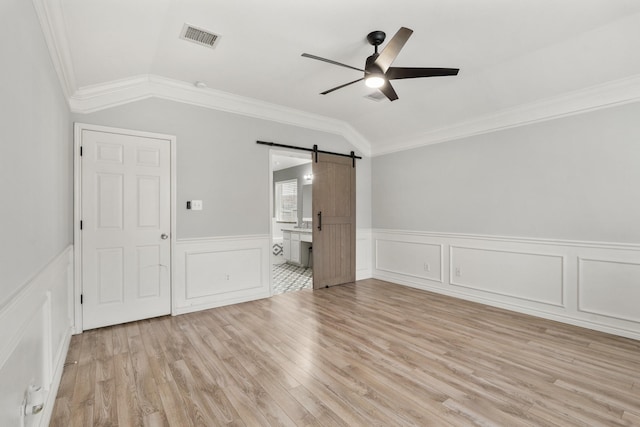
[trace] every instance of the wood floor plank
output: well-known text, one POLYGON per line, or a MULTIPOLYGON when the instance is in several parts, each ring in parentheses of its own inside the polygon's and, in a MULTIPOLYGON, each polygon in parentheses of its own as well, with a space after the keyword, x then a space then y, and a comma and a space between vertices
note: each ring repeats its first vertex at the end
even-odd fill
POLYGON ((93 420, 93 426, 114 426, 117 419, 117 409, 115 384, 115 380, 111 379, 98 381, 96 384, 93 420))
POLYGON ((166 417, 169 425, 177 426, 192 427, 194 425, 186 411, 190 405, 185 404, 181 393, 175 382, 171 381, 158 383, 158 392, 161 399, 166 417))
POLYGON ((67 426, 71 425, 72 411, 72 406, 70 401, 68 397, 64 396, 60 397, 57 397, 55 402, 54 409, 52 413, 50 425, 67 426))
POLYGON ((548 426, 640 426, 640 342, 371 279, 328 289, 283 294, 276 297, 173 317, 163 317, 90 331, 72 338, 50 426, 266 426, 270 425, 329 426, 465 426, 469 425, 548 426))
POLYGON ((197 426, 216 425, 216 415, 212 408, 207 405, 203 395, 201 395, 195 385, 196 382, 191 373, 188 366, 183 360, 179 360, 170 364, 172 371, 173 377, 180 392, 185 407, 185 411, 189 418, 192 425, 197 426))

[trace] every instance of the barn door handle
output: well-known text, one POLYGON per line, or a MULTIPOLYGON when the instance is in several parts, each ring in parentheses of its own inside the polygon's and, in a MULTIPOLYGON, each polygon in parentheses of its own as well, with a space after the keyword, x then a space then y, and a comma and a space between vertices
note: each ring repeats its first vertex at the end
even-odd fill
POLYGON ((320 232, 322 228, 322 213, 320 210, 317 215, 318 215, 318 227, 317 227, 320 232))

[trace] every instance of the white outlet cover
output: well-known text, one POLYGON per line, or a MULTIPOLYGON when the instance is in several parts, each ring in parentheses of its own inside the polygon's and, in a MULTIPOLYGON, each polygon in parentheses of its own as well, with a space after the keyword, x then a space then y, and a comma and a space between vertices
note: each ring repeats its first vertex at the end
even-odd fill
POLYGON ((191 209, 194 210, 202 210, 203 208, 203 201, 201 200, 192 200, 191 203, 191 209))

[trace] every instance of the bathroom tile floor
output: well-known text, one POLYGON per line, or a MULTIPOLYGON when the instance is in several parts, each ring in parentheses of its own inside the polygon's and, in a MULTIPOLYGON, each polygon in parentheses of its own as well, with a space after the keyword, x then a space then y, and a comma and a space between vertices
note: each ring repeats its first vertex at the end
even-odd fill
POLYGON ((273 295, 276 295, 288 292, 297 291, 305 289, 312 289, 312 268, 308 268, 285 263, 281 264, 274 264, 273 267, 273 295))

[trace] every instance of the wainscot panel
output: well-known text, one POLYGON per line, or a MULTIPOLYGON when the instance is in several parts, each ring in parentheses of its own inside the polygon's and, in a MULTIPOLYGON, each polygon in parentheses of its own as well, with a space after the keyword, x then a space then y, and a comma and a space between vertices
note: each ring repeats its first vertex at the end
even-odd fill
POLYGON ((372 244, 371 229, 357 229, 356 234, 356 280, 361 280, 373 277, 372 276, 372 244))
POLYGON ((374 268, 373 277, 379 279, 563 322, 640 340, 640 314, 637 303, 640 299, 640 245, 630 244, 534 239, 497 236, 487 236, 377 229, 372 231, 374 268), (438 251, 442 254, 441 266, 447 266, 438 275, 433 266, 438 264, 438 251))
POLYGON ((589 259, 579 258, 579 311, 640 323, 640 263, 621 260, 589 259))
POLYGON ((270 297, 270 239, 267 234, 257 236, 235 236, 216 238, 182 240, 176 241, 175 250, 173 300, 173 314, 179 314, 264 298, 270 297))
POLYGON ((563 256, 504 251, 480 248, 450 246, 450 270, 451 284, 478 290, 540 303, 563 306, 563 268, 564 260, 563 256))
POLYGON ((442 283, 442 245, 425 243, 397 241, 393 240, 376 239, 376 257, 375 264, 377 270, 406 275, 420 279, 425 279, 442 283))
POLYGON ((42 270, 20 288, 21 289, 0 307, 0 383, 2 391, 0 395, 0 426, 45 426, 49 424, 72 332, 73 316, 70 296, 73 292, 73 246, 69 246, 42 270))

